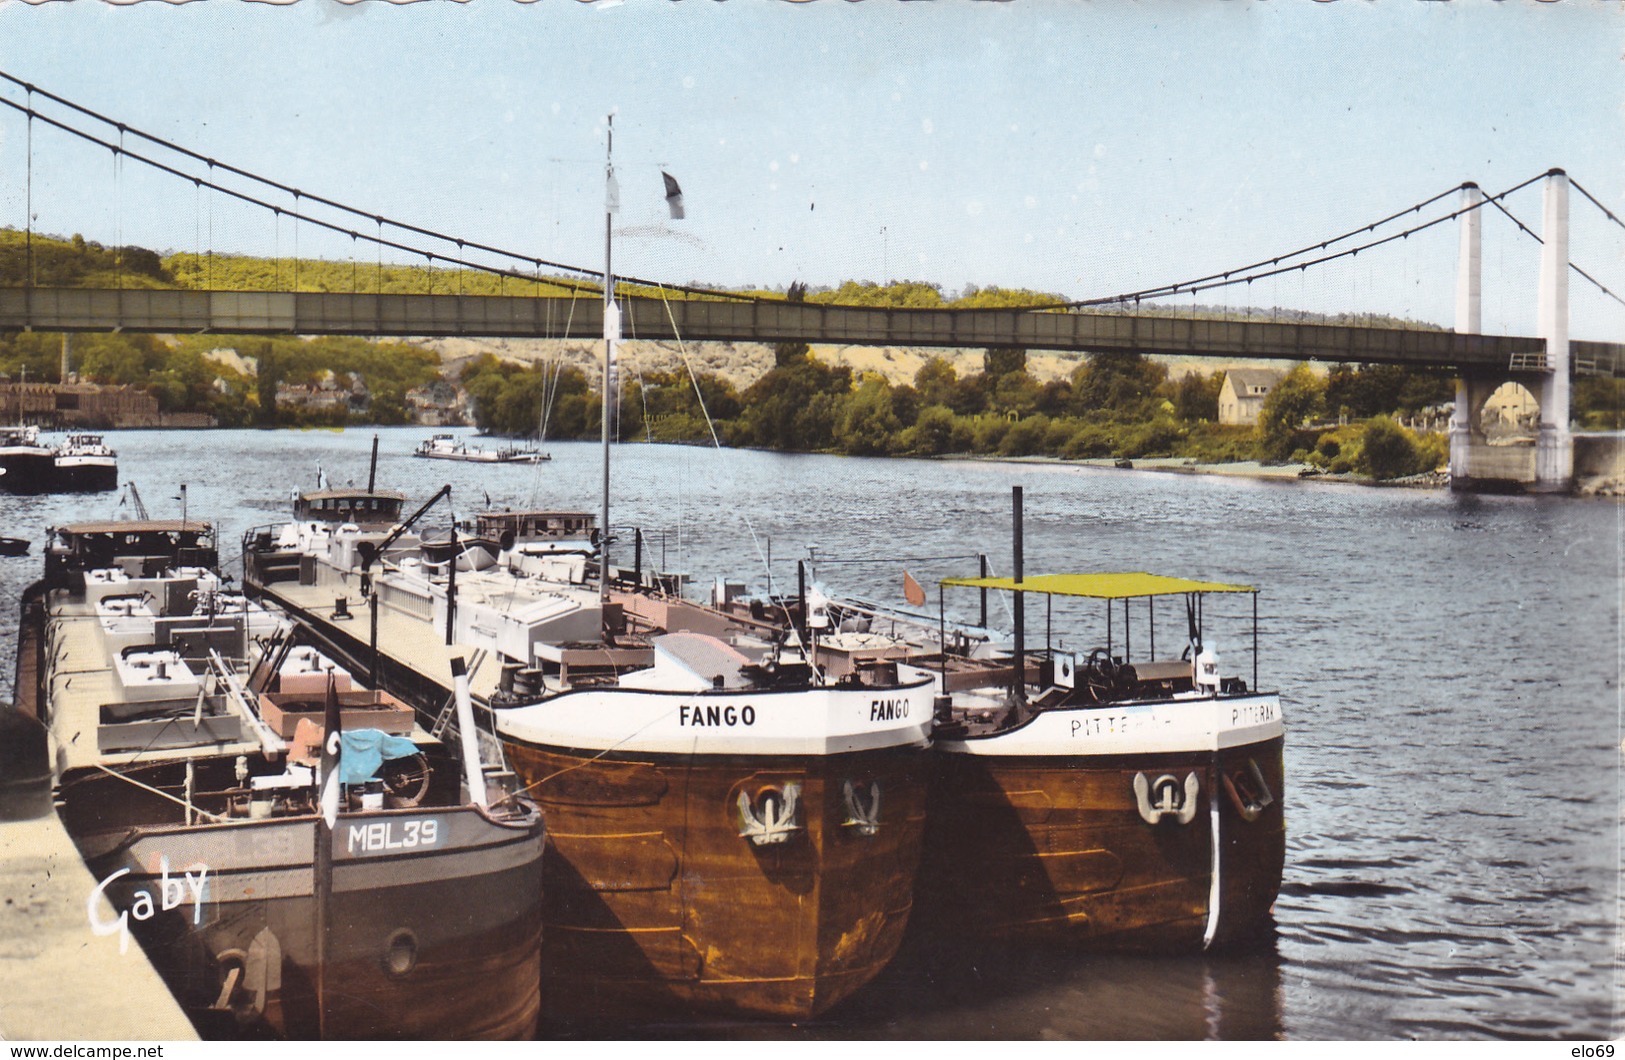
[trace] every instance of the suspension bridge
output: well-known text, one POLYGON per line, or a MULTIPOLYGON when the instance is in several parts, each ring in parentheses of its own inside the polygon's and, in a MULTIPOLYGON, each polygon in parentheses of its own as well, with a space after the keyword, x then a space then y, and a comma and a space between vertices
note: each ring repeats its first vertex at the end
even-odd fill
MULTIPOLYGON (((1450 442, 1452 481, 1459 485, 1513 482, 1540 491, 1569 489, 1575 464, 1568 419, 1573 376, 1625 377, 1625 344, 1569 338, 1569 285, 1571 273, 1622 305, 1625 301, 1568 257, 1570 188, 1574 188, 1614 226, 1625 223, 1562 170, 1554 169, 1491 196, 1467 182, 1377 221, 1277 256, 1178 283, 1067 303, 991 309, 919 309, 811 303, 623 277, 642 294, 617 293, 622 331, 638 339, 934 347, 1013 347, 1086 353, 1115 352, 1260 360, 1387 364, 1453 373, 1459 382, 1450 442), (1156 308, 1160 301, 1318 268, 1453 222, 1460 231, 1454 331, 1351 324, 1178 316, 1156 308), (1493 207, 1540 246, 1539 333, 1524 337, 1481 332, 1481 218, 1493 207), (1499 385, 1516 381, 1535 391, 1542 412, 1537 445, 1514 452, 1487 444, 1482 407, 1499 385), (1506 197, 1537 182, 1545 184, 1540 235, 1507 210, 1506 197), (1454 206, 1426 221, 1423 212, 1454 196, 1454 206), (1408 226, 1378 237, 1376 231, 1414 217, 1408 226)), ((0 106, 26 118, 29 149, 24 282, 0 289, 0 330, 567 339, 596 339, 606 334, 602 289, 594 269, 550 261, 377 215, 193 152, 0 72, 0 79, 26 90, 26 104, 0 96, 0 106), (283 219, 450 269, 489 273, 519 281, 541 281, 571 291, 573 297, 371 292, 164 289, 48 286, 37 283, 33 258, 32 145, 36 123, 191 185, 283 219), (58 106, 56 117, 36 106, 36 95, 58 106)))

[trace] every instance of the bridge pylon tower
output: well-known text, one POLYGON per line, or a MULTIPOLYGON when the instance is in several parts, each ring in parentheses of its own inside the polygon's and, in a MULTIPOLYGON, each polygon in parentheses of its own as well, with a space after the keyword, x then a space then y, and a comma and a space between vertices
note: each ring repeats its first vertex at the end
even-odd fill
MULTIPOLYGON (((1453 490, 1568 492, 1574 481, 1574 442, 1570 431, 1571 401, 1569 329, 1568 178, 1563 169, 1551 169, 1545 176, 1541 269, 1538 289, 1539 335, 1544 348, 1513 352, 1505 366, 1462 368, 1457 380, 1456 405, 1450 427, 1450 470, 1453 490), (1535 445, 1490 445, 1483 422, 1483 409, 1496 390, 1511 380, 1535 390, 1540 404, 1540 420, 1535 445)), ((1482 261, 1481 224, 1483 194, 1475 184, 1465 184, 1462 190, 1455 330, 1460 333, 1480 334, 1482 323, 1481 279, 1482 261)))

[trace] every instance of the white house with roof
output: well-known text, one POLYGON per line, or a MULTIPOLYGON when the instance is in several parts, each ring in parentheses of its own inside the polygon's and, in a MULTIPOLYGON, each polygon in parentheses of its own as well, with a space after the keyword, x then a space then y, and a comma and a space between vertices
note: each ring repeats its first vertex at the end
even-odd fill
POLYGON ((1227 370, 1218 400, 1218 422, 1222 425, 1256 425, 1265 398, 1287 373, 1278 370, 1253 368, 1234 368, 1227 370))

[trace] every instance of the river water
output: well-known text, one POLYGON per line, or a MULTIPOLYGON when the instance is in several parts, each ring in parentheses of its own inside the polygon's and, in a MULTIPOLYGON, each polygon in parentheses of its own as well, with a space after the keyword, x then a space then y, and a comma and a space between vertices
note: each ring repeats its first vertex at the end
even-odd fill
MULTIPOLYGON (((1168 958, 967 949, 948 939, 911 937, 894 966, 870 988, 817 1024, 793 1028, 730 1024, 599 1029, 604 1034, 749 1038, 1286 1039, 1609 1039, 1620 1033, 1621 506, 1603 500, 1453 496, 1449 492, 1202 477, 1033 463, 896 461, 631 445, 615 449, 613 523, 645 526, 647 562, 693 574, 697 587, 722 574, 765 586, 768 555, 778 588, 794 585, 794 561, 814 553, 821 582, 901 606, 903 569, 928 587, 940 576, 974 573, 974 562, 924 559, 986 552, 995 573, 1009 574, 1010 486, 1025 486, 1026 571, 1144 570, 1260 586, 1260 687, 1280 690, 1287 724, 1287 863, 1272 936, 1248 953, 1168 958)), ((313 487, 320 466, 333 483, 365 483, 374 431, 117 432, 122 481, 134 481, 153 517, 178 517, 184 482, 188 514, 217 522, 224 565, 235 570, 243 530, 284 518, 293 490, 313 487)), ((425 429, 381 430, 378 481, 418 502, 449 481, 458 515, 494 505, 597 509, 602 465, 594 444, 554 443, 549 465, 493 467, 409 458, 425 429)), ((42 532, 60 522, 134 514, 117 493, 85 497, 0 497, 0 533, 35 539, 30 558, 0 560, 0 672, 10 693, 19 591, 38 574, 42 532)), ((1224 669, 1251 680, 1251 641, 1241 603, 1233 636, 1218 642, 1224 669)), ((1052 619, 1057 640, 1083 618, 1059 607, 1052 619)), ((1184 619, 1170 610, 1156 621, 1172 645, 1184 619)), ((1026 623, 1042 637, 1048 620, 1035 603, 1026 623)), ((1136 611, 1136 654, 1150 629, 1136 611)))

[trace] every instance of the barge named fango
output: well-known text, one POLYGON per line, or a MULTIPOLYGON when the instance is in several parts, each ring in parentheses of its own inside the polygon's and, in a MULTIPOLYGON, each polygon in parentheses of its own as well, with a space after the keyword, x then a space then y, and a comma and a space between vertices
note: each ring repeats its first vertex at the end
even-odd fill
MULTIPOLYGON (((385 535, 350 526, 251 532, 244 549, 245 586, 293 609, 336 648, 400 675, 400 694, 430 713, 444 696, 447 647, 470 657, 500 750, 548 817, 550 830, 543 968, 548 1013, 566 1019, 645 1017, 658 1010, 800 1019, 816 1017, 875 978, 897 952, 908 920, 924 828, 926 767, 934 678, 922 670, 888 663, 839 671, 820 664, 808 615, 780 622, 716 599, 710 607, 679 598, 663 578, 620 577, 610 562, 610 420, 602 415, 603 496, 597 531, 578 550, 522 547, 517 519, 483 560, 457 541, 412 548, 401 532, 427 508, 385 535), (334 590, 364 590, 374 636, 352 632, 337 611, 334 590)), ((604 395, 620 334, 606 222, 604 395)))
POLYGON ((656 1012, 802 1019, 817 1016, 873 979, 894 956, 906 928, 923 835, 933 676, 906 666, 837 670, 816 655, 816 628, 770 622, 739 606, 708 606, 675 597, 669 580, 628 571, 595 568, 595 519, 581 512, 493 512, 480 515, 476 537, 427 541, 395 531, 302 524, 251 532, 245 540, 245 587, 294 611, 333 652, 365 670, 376 665, 382 681, 426 714, 438 710, 445 696, 444 657, 468 657, 494 745, 549 823, 543 951, 544 1011, 561 1022, 645 1018, 656 1012), (335 615, 336 597, 366 585, 365 602, 335 615))
POLYGON ((224 589, 208 523, 151 520, 62 526, 52 531, 43 578, 23 597, 17 707, 45 722, 55 749, 56 799, 63 822, 118 916, 99 921, 92 901, 87 943, 126 946, 133 934, 203 1034, 270 1033, 295 1038, 523 1038, 533 1034, 537 1013, 543 827, 535 805, 501 794, 499 777, 488 777, 414 723, 412 711, 387 696, 353 686, 349 675, 288 638, 285 618, 224 589))

